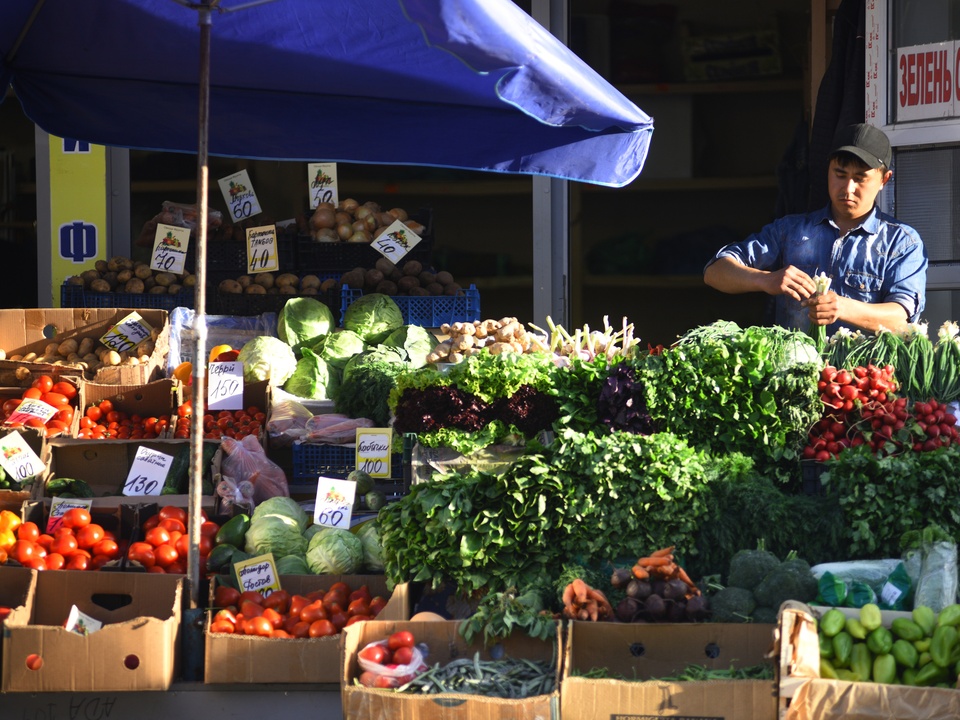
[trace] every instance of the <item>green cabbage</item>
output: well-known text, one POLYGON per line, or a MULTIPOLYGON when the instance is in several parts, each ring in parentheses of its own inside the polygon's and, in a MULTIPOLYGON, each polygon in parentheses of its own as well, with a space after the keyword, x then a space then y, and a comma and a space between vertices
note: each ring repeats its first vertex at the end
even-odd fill
POLYGON ((415 368, 420 368, 427 364, 426 358, 433 350, 437 343, 436 338, 428 331, 421 326, 413 325, 405 325, 390 333, 380 345, 404 350, 409 365, 415 368))
POLYGON ((270 515, 277 515, 289 518, 296 522, 301 533, 305 530, 310 522, 310 517, 302 507, 293 498, 282 496, 275 496, 265 500, 256 506, 251 517, 251 523, 255 522, 261 518, 270 515))
POLYGON ((352 532, 360 539, 363 551, 363 564, 366 569, 378 573, 384 571, 384 565, 381 555, 382 546, 380 539, 379 527, 375 518, 358 525, 352 532))
POLYGON ((298 555, 288 555, 276 561, 276 570, 279 575, 309 575, 310 571, 304 556, 298 555))
POLYGON ((322 531, 327 529, 327 527, 322 525, 312 524, 306 528, 303 533, 305 540, 309 543, 313 536, 322 531))
POLYGON ((296 520, 284 515, 266 515, 252 522, 245 536, 245 551, 253 556, 272 553, 275 560, 291 555, 303 555, 306 547, 306 542, 302 535, 302 531, 296 520))
POLYGON ((245 382, 253 382, 268 380, 271 386, 282 386, 296 369, 297 362, 296 357, 291 347, 276 337, 268 336, 258 336, 244 344, 238 355, 238 360, 243 363, 245 382))
POLYGON ((378 344, 383 340, 394 330, 403 326, 404 320, 400 308, 390 296, 380 293, 371 293, 360 297, 349 305, 343 315, 343 327, 356 333, 368 344, 378 344))
POLYGON ((333 528, 327 528, 313 536, 308 545, 306 555, 307 565, 314 574, 331 574, 350 575, 357 574, 363 563, 364 555, 361 540, 348 530, 333 528))
POLYGON ((336 325, 336 321, 329 307, 315 298, 307 296, 290 298, 283 306, 278 316, 277 332, 279 339, 295 349, 303 345, 312 345, 319 337, 324 336, 332 332, 336 325))
POLYGON ((367 346, 358 334, 349 330, 342 330, 325 335, 311 349, 323 358, 327 363, 341 371, 349 360, 356 355, 365 351, 367 346))
POLYGON ((328 364, 325 360, 308 348, 302 348, 302 358, 297 362, 295 371, 283 386, 284 390, 298 397, 316 400, 326 400, 333 399, 340 384, 340 372, 328 364))

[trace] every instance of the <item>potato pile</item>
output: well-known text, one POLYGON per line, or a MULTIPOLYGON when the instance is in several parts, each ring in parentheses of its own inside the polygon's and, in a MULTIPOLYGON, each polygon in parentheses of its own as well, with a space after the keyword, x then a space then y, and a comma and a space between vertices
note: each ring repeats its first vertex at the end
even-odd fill
POLYGON ((527 331, 524 325, 514 317, 505 317, 498 320, 491 319, 469 322, 459 322, 441 325, 440 332, 448 337, 436 346, 427 357, 427 363, 459 363, 466 357, 486 349, 493 354, 510 353, 527 353, 548 350, 539 336, 527 331))
POLYGON ((407 211, 402 208, 393 208, 384 212, 378 203, 371 201, 361 204, 355 199, 347 198, 339 201, 336 206, 329 202, 320 203, 308 220, 310 236, 317 242, 337 242, 370 243, 395 221, 400 220, 412 231, 421 237, 426 229, 418 222, 409 218, 407 211))
POLYGON ((103 293, 113 292, 137 294, 178 294, 185 288, 193 288, 196 284, 196 276, 187 272, 181 275, 151 269, 148 263, 135 261, 123 256, 115 256, 108 261, 98 260, 92 269, 85 270, 79 275, 72 276, 67 279, 68 284, 82 287, 92 292, 103 293))
POLYGON ((315 275, 306 275, 301 278, 293 273, 283 273, 264 272, 251 275, 247 274, 241 275, 235 279, 230 278, 222 280, 218 286, 218 292, 226 294, 271 294, 294 295, 317 295, 331 288, 331 283, 335 284, 336 280, 323 282, 315 275))
POLYGON ((340 284, 368 292, 375 292, 393 296, 457 296, 462 294, 462 288, 448 271, 433 272, 425 269, 420 261, 410 259, 398 266, 386 258, 379 258, 373 268, 357 267, 343 274, 340 279, 340 284))
MULTIPOLYGON (((118 352, 103 345, 95 337, 70 338, 57 342, 55 338, 48 343, 42 353, 35 352, 7 355, 6 350, 0 348, 0 359, 74 367, 85 373, 94 373, 102 367, 138 365, 148 363, 154 351, 156 340, 160 333, 160 329, 154 328, 150 338, 144 340, 132 351, 118 352)), ((30 375, 30 371, 24 368, 18 368, 17 373, 26 377, 30 375)))

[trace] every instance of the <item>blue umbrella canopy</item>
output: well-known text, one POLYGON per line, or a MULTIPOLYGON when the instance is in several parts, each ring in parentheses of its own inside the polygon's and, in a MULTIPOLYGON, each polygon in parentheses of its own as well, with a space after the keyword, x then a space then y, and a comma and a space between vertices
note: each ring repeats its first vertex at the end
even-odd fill
MULTIPOLYGON (((652 134, 652 120, 510 0, 278 0, 239 8, 214 2, 210 41, 209 154, 262 159, 417 165, 548 176, 618 187, 632 182, 643 168, 652 134)), ((47 133, 110 146, 184 152, 198 152, 198 60, 200 49, 197 11, 172 0, 3 0, 0 9, 0 88, 11 84, 27 116, 47 133)))

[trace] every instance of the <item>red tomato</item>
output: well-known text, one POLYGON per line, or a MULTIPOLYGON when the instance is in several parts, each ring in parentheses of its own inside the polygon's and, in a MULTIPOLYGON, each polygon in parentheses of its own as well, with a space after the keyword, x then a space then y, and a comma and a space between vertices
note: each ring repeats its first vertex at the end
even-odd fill
POLYGON ((86 549, 92 548, 104 539, 104 528, 100 525, 95 523, 91 523, 81 527, 77 530, 76 535, 78 547, 86 549))
POLYGON ((372 644, 363 648, 357 655, 362 659, 379 664, 382 664, 387 654, 383 645, 379 644, 372 644))
POLYGON ((83 527, 90 524, 92 520, 90 512, 85 508, 71 508, 64 514, 62 522, 63 527, 75 529, 83 527))
POLYGON ((16 532, 17 539, 36 543, 40 536, 39 528, 36 523, 27 521, 22 523, 17 527, 16 532))
POLYGON ((91 559, 85 555, 77 554, 73 554, 67 561, 64 569, 69 570, 88 570, 91 564, 91 559))
POLYGON ((50 392, 54 385, 54 381, 52 377, 48 375, 40 375, 32 383, 31 387, 40 390, 41 393, 45 393, 50 392))
POLYGON ((313 623, 318 620, 327 619, 328 615, 321 601, 314 601, 303 608, 300 613, 299 616, 302 621, 313 623))
POLYGON ((189 553, 189 536, 185 534, 180 537, 176 539, 174 545, 179 554, 186 557, 189 553))
POLYGON ((107 557, 109 559, 113 559, 119 556, 119 547, 116 541, 111 538, 104 537, 92 547, 92 551, 95 556, 99 555, 107 557))
POLYGON ((51 387, 51 391, 64 395, 70 400, 74 399, 77 395, 77 388, 72 382, 61 380, 54 383, 51 387))
POLYGON ((372 598, 369 604, 369 608, 370 614, 375 618, 387 604, 387 600, 381 596, 377 596, 372 598))
POLYGON ((263 613, 264 608, 258 603, 248 600, 241 599, 239 608, 241 613, 246 618, 261 616, 263 613))
POLYGON ((218 633, 233 634, 235 631, 235 626, 229 622, 223 621, 215 621, 211 623, 209 632, 214 633, 218 633))
POLYGON ((166 528, 159 526, 150 529, 145 533, 144 540, 155 548, 161 545, 168 544, 170 543, 170 533, 166 528))
POLYGON ((388 647, 391 651, 401 647, 408 647, 412 648, 415 644, 414 635, 408 631, 397 631, 388 637, 388 647))
POLYGON ((299 621, 294 624, 293 628, 289 631, 292 636, 296 638, 305 638, 310 637, 309 631, 311 624, 303 621, 299 621))
POLYGON ((152 548, 148 543, 140 542, 136 542, 131 544, 127 555, 128 559, 139 563, 148 569, 154 567, 156 563, 156 558, 152 548))
POLYGON ((253 617, 245 621, 245 633, 249 635, 268 637, 273 636, 274 628, 270 621, 266 616, 262 616, 253 617))
POLYGON ((273 608, 268 607, 264 609, 262 617, 266 618, 270 622, 272 629, 276 630, 282 628, 284 620, 284 616, 273 608))
POLYGON ((281 589, 275 591, 264 597, 262 603, 265 608, 271 608, 283 614, 287 612, 290 606, 290 595, 288 591, 281 589))
POLYGON ((214 538, 219 531, 220 527, 216 522, 210 521, 204 521, 200 527, 200 535, 203 537, 207 537, 214 538))
POLYGON ((408 646, 400 646, 393 652, 393 661, 399 665, 409 665, 413 659, 413 648, 408 646))
POLYGON ((162 518, 158 526, 165 529, 170 533, 177 532, 184 534, 188 531, 183 522, 178 519, 177 518, 162 518))
POLYGON ((71 533, 58 533, 55 537, 51 547, 51 551, 67 557, 74 553, 79 547, 76 536, 71 533))
POLYGON ((314 622, 310 625, 309 632, 309 637, 324 637, 338 634, 339 630, 335 626, 330 620, 321 619, 314 622))
POLYGON ((164 568, 168 568, 179 559, 179 554, 173 546, 168 544, 161 544, 155 548, 154 553, 157 565, 164 568))
POLYGON ((49 553, 44 559, 46 569, 51 570, 57 570, 62 569, 66 563, 64 556, 57 553, 49 553))
POLYGON ((46 392, 41 395, 41 401, 55 407, 68 404, 68 398, 60 393, 50 392, 46 392))
POLYGON ((25 389, 22 395, 22 399, 40 399, 44 392, 35 387, 25 389))
POLYGON ((347 609, 347 613, 348 617, 355 615, 369 615, 369 602, 364 598, 358 598, 350 603, 347 609))
POLYGON ((262 606, 264 598, 262 594, 256 591, 249 590, 240 592, 240 602, 248 601, 262 606))

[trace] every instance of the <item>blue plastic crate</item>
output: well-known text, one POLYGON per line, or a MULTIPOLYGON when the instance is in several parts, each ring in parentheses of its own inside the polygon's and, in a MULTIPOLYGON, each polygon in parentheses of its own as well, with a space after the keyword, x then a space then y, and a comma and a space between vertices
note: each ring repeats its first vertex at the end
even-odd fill
POLYGON ((81 286, 65 283, 61 287, 61 307, 68 308, 134 308, 172 310, 177 307, 194 308, 195 296, 193 289, 185 290, 173 295, 165 294, 109 292, 105 293, 92 292, 81 286))
MULTIPOLYGON (((292 445, 292 460, 291 495, 302 494, 315 495, 318 477, 344 478, 356 468, 355 459, 355 448, 351 446, 303 443, 297 442, 292 445)), ((396 499, 406 494, 409 488, 403 453, 393 453, 391 460, 391 478, 374 478, 374 487, 384 493, 388 499, 396 499)))
MULTIPOLYGON (((480 321, 480 295, 475 285, 472 284, 458 296, 390 296, 400 309, 405 324, 431 328, 440 326, 445 323, 480 321)), ((341 290, 342 301, 340 319, 341 327, 347 307, 364 295, 362 290, 343 286, 341 290)))

